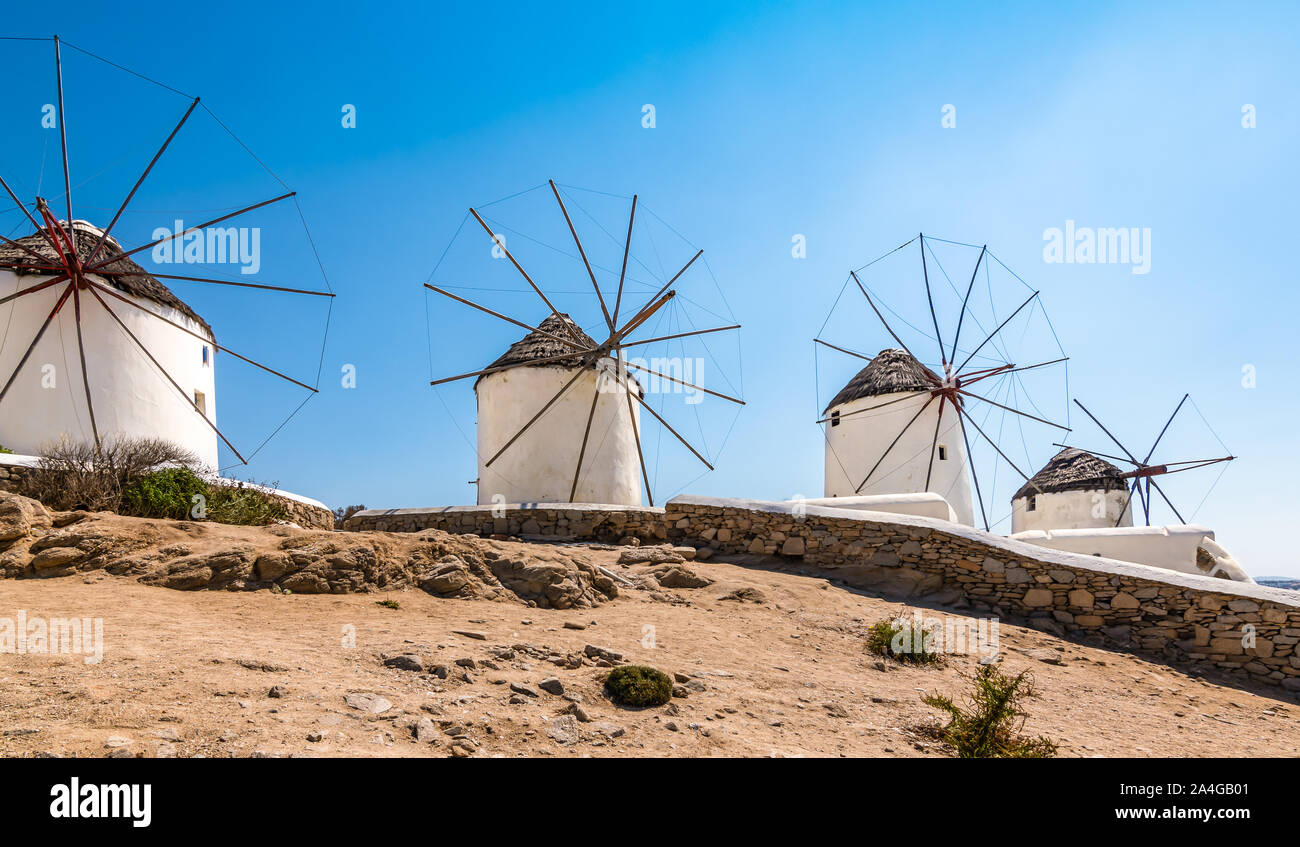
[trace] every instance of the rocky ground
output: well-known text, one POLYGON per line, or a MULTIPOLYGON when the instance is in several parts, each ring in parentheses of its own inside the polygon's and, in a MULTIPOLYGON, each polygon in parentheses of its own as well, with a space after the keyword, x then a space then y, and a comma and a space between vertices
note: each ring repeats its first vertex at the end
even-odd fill
MULTIPOLYGON (((749 557, 685 562, 668 548, 533 544, 422 533, 332 533, 47 513, 32 501, 0 496, 0 574, 0 631, 6 618, 101 618, 104 640, 103 661, 88 665, 80 655, 0 655, 0 754, 11 756, 950 756, 920 728, 937 720, 920 699, 923 692, 961 693, 975 659, 957 654, 933 669, 885 662, 865 651, 865 631, 878 620, 912 612, 904 603, 835 585, 814 574, 781 570, 780 561, 749 557), (603 696, 602 679, 612 665, 628 661, 656 666, 676 677, 676 695, 667 706, 638 710, 617 707, 603 696)), ((999 657, 1006 671, 1032 670, 1038 690, 1025 731, 1055 739, 1064 756, 1287 756, 1300 754, 1300 706, 1276 694, 1229 687, 1135 657, 1003 623, 999 657)), ((963 612, 935 608, 926 616, 963 621, 963 612)))

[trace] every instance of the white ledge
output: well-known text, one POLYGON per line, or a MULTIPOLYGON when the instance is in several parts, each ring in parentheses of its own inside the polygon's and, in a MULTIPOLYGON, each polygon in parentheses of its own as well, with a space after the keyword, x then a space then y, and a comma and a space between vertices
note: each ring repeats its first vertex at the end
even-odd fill
POLYGON ((684 505, 745 510, 798 517, 817 517, 931 530, 1004 551, 1016 558, 1103 574, 1124 576, 1196 590, 1271 602, 1300 609, 1300 597, 1294 592, 1259 585, 1184 573, 1140 564, 1041 547, 948 521, 912 515, 851 510, 767 501, 682 495, 667 501, 668 508, 684 505))

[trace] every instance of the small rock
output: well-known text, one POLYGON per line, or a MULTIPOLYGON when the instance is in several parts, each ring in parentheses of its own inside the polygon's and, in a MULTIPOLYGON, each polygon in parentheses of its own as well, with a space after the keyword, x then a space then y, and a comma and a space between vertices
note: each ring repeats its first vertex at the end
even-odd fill
POLYGON ((323 733, 319 731, 315 731, 308 733, 307 738, 308 742, 315 743, 321 742, 324 737, 323 733))
POLYGON ((271 698, 284 698, 288 693, 288 688, 283 685, 276 685, 269 690, 267 696, 271 698))
POLYGON ((1057 651, 1047 648, 1039 648, 1026 651, 1026 655, 1030 658, 1045 663, 1055 665, 1062 665, 1063 661, 1061 656, 1057 651))
POLYGON ((459 635, 476 640, 487 641, 487 634, 481 631, 461 630, 452 630, 453 634, 459 635))
POLYGON ((427 716, 422 716, 415 724, 412 728, 412 733, 416 740, 422 743, 431 743, 437 740, 438 732, 434 722, 427 716))
POLYGON ((533 698, 540 698, 540 693, 535 689, 525 684, 512 682, 509 687, 513 692, 533 698))
POLYGON ((596 659, 600 659, 614 663, 621 661, 623 656, 620 653, 604 648, 589 644, 584 646, 584 652, 589 658, 596 659))
POLYGON ((586 630, 587 625, 579 622, 565 621, 563 624, 563 628, 573 630, 586 630))
POLYGON ((416 672, 422 672, 424 669, 423 661, 415 654, 400 654, 402 655, 393 656, 386 658, 382 664, 387 667, 416 672))
POLYGON ((576 717, 569 715, 562 715, 552 720, 546 730, 546 734, 558 743, 565 745, 577 742, 581 737, 576 717))
POLYGON ((564 694, 564 689, 563 685, 559 679, 555 677, 548 677, 538 683, 538 687, 542 690, 554 695, 559 696, 564 694))
POLYGON ((344 701, 351 708, 371 714, 380 714, 392 708, 392 703, 382 696, 366 692, 354 692, 345 694, 344 701))

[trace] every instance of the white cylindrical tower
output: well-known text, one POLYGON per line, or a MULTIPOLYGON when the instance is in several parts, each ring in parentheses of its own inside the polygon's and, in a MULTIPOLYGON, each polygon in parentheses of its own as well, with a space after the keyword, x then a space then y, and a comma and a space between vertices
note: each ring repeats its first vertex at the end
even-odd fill
MULTIPOLYGON (((526 363, 568 353, 572 349, 534 331, 515 343, 489 367, 520 365, 480 377, 474 385, 477 397, 478 503, 574 502, 625 505, 641 505, 641 473, 637 437, 640 430, 639 403, 631 399, 615 377, 615 360, 606 356, 583 368, 577 360, 530 364, 526 363), (554 405, 488 467, 488 463, 574 376, 580 366, 585 371, 554 405), (583 459, 575 494, 570 496, 580 454, 583 459), (588 431, 587 423, 595 397, 595 411, 588 431)), ((567 330, 554 314, 538 327, 550 335, 562 335, 567 330)), ((564 316, 583 344, 596 344, 564 316)), ((625 383, 639 392, 641 386, 625 372, 625 383)))
POLYGON ((1091 453, 1075 448, 1066 448, 1057 454, 1013 496, 1012 533, 1023 531, 1126 527, 1133 525, 1128 485, 1117 467, 1091 453))
POLYGON ((825 409, 825 498, 931 492, 946 499, 960 523, 974 525, 969 475, 960 416, 947 399, 936 398, 921 412, 940 378, 903 350, 884 349, 840 391, 825 409))
MULTIPOLYGON (((127 300, 129 304, 101 291, 100 296, 158 363, 153 363, 86 287, 78 290, 87 379, 96 427, 102 439, 129 437, 166 439, 188 450, 211 469, 217 468, 217 435, 195 409, 196 403, 209 420, 216 423, 214 335, 207 323, 163 285, 126 257, 112 264, 112 271, 86 276, 127 300), (200 337, 171 326, 153 314, 183 326, 200 337), (180 386, 179 392, 162 370, 180 386)), ((19 366, 42 325, 67 292, 71 282, 62 282, 0 305, 0 387, 13 380, 0 405, 0 445, 21 454, 39 455, 45 446, 62 439, 91 443, 93 434, 78 350, 76 302, 70 293, 25 361, 19 366)), ((0 297, 10 295, 51 278, 46 272, 0 269, 0 297)), ((81 220, 73 228, 79 255, 88 258, 102 231, 81 220)), ((11 244, 0 245, 0 258, 14 264, 35 263, 34 257, 11 244)), ((53 250, 41 233, 17 240, 21 244, 54 260, 53 250)), ((109 237, 96 261, 122 254, 120 246, 109 237)))

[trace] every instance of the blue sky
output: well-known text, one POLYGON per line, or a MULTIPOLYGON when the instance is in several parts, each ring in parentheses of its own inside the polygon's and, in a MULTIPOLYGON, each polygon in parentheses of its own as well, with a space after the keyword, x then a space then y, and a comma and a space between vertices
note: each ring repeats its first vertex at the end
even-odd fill
MULTIPOLYGON (((1294 313, 1300 305, 1289 248, 1297 187, 1296 8, 1285 5, 1094 4, 1069 11, 1038 4, 645 4, 632 11, 612 5, 397 5, 380 13, 323 1, 306 12, 236 2, 213 7, 135 3, 130 16, 75 1, 49 16, 30 4, 10 11, 3 35, 61 37, 190 95, 194 93, 298 195, 337 299, 321 364, 322 305, 286 299, 242 300, 179 289, 230 345, 313 381, 319 363, 321 392, 240 472, 338 505, 405 506, 471 502, 474 455, 460 433, 473 431, 470 386, 430 390, 429 309, 435 347, 486 365, 512 335, 427 298, 422 287, 467 210, 548 180, 639 198, 699 248, 740 324, 745 401, 713 473, 697 479, 686 455, 668 456, 660 498, 684 483, 692 493, 777 499, 821 493, 823 440, 814 421, 828 386, 853 375, 853 360, 814 359, 812 342, 847 273, 921 232, 988 246, 1037 290, 1070 359, 1069 386, 1131 449, 1146 448, 1185 391, 1238 458, 1195 514, 1254 574, 1300 574, 1300 564, 1280 529, 1291 526, 1299 471, 1291 428, 1300 404, 1286 381, 1297 363, 1294 313), (1044 232, 1072 220, 1077 226, 1150 228, 1150 273, 1135 275, 1127 264, 1046 264, 1044 232), (357 127, 341 127, 342 105, 356 105, 357 127), (342 388, 341 368, 355 365, 357 388, 342 388), (791 257, 793 235, 806 237, 807 258, 791 257), (656 127, 642 127, 642 105, 655 105, 656 127), (1243 105, 1255 106, 1256 127, 1242 127, 1243 105), (944 105, 955 106, 956 126, 942 127, 944 105), (1254 366, 1255 388, 1242 387, 1244 366, 1254 366)), ((73 167, 98 176, 73 196, 111 210, 185 107, 184 99, 77 54, 65 61, 73 167)), ((220 208, 283 190, 203 114, 121 236, 139 244, 176 209, 220 208)), ((11 78, 3 173, 29 188, 54 173, 34 124, 49 94, 48 46, 10 42, 11 78)), ((222 422, 254 445, 303 399, 219 359, 218 401, 222 422)), ((322 286, 308 248, 270 245, 262 276, 285 285, 322 286)), ((1220 454, 1218 441, 1192 412, 1167 436, 1165 460, 1220 454)), ((1166 486, 1185 516, 1195 510, 1219 469, 1166 486)), ((866 317, 847 328, 857 349, 875 352, 889 341, 866 317)), ((1075 411, 1072 442, 1104 451, 1113 446, 1075 411)), ((259 220, 271 236, 292 231, 293 209, 259 220)), ((1034 434, 1033 457, 1050 456, 1051 433, 1034 434)), ((435 376, 457 372, 450 362, 434 361, 435 376)), ((540 321, 534 303, 519 316, 540 321)))

